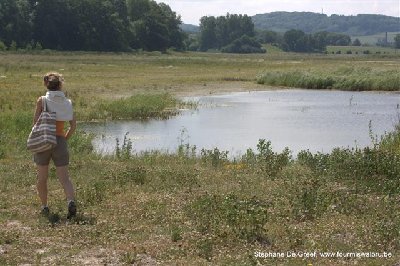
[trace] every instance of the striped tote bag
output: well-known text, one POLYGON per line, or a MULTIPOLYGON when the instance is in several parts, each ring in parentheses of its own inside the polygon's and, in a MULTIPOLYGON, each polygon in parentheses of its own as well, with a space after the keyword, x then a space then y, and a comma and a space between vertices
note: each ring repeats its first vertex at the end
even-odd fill
POLYGON ((46 98, 42 96, 42 102, 43 110, 29 135, 27 142, 27 148, 31 151, 35 153, 43 152, 44 151, 49 150, 56 146, 57 142, 56 137, 56 112, 48 112, 46 104, 46 98))

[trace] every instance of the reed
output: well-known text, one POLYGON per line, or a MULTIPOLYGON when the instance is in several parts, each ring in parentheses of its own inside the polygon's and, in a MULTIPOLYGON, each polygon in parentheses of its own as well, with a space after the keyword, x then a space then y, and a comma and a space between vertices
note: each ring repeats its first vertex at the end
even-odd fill
POLYGON ((355 91, 369 91, 373 90, 392 91, 396 91, 400 90, 400 76, 399 72, 391 70, 383 71, 375 71, 371 69, 361 68, 348 68, 349 71, 344 73, 339 69, 330 73, 322 72, 301 71, 285 72, 269 72, 259 75, 257 80, 258 84, 263 84, 273 86, 278 86, 293 87, 311 89, 331 89, 355 91))

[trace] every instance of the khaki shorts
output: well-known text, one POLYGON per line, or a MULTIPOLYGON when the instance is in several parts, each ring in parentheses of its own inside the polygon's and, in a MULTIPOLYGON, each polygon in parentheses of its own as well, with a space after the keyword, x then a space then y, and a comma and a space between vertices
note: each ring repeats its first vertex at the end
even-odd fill
POLYGON ((65 137, 61 136, 56 136, 57 140, 57 145, 53 148, 47 151, 42 152, 34 154, 34 162, 38 165, 43 165, 41 166, 49 165, 51 158, 53 161, 55 166, 59 167, 68 165, 69 163, 69 155, 67 141, 65 137))

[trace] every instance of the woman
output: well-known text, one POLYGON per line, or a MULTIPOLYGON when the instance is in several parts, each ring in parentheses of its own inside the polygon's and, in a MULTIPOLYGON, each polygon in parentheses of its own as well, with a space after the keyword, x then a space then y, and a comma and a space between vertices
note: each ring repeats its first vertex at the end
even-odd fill
MULTIPOLYGON (((37 184, 37 188, 42 207, 41 212, 45 215, 49 215, 49 209, 47 205, 47 200, 48 190, 47 185, 49 165, 50 159, 52 159, 56 167, 56 173, 63 188, 67 199, 68 213, 67 218, 73 218, 76 214, 76 205, 74 199, 74 189, 69 177, 68 171, 69 157, 67 141, 73 134, 76 128, 76 121, 73 112, 71 100, 66 98, 62 89, 64 79, 59 73, 51 72, 44 75, 44 84, 48 91, 44 97, 43 96, 48 112, 56 112, 56 132, 57 144, 53 149, 46 151, 34 154, 34 161, 37 166, 37 173, 38 177, 37 184), (69 123, 69 129, 64 133, 64 124, 67 120, 69 123)), ((43 109, 42 106, 42 97, 39 97, 36 104, 36 108, 34 116, 34 124, 36 123, 43 109)))

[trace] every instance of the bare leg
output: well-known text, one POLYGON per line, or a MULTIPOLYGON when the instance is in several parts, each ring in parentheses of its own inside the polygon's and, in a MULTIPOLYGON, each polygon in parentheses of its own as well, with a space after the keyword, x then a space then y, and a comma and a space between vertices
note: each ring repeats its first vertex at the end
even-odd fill
POLYGON ((48 174, 48 165, 44 166, 40 165, 37 165, 37 174, 38 178, 37 183, 37 190, 39 195, 40 201, 41 199, 42 206, 47 206, 47 200, 48 190, 47 186, 48 174))
POLYGON ((63 188, 67 199, 73 201, 74 199, 74 190, 72 182, 70 180, 68 172, 68 166, 64 166, 60 167, 56 167, 56 173, 63 188))

